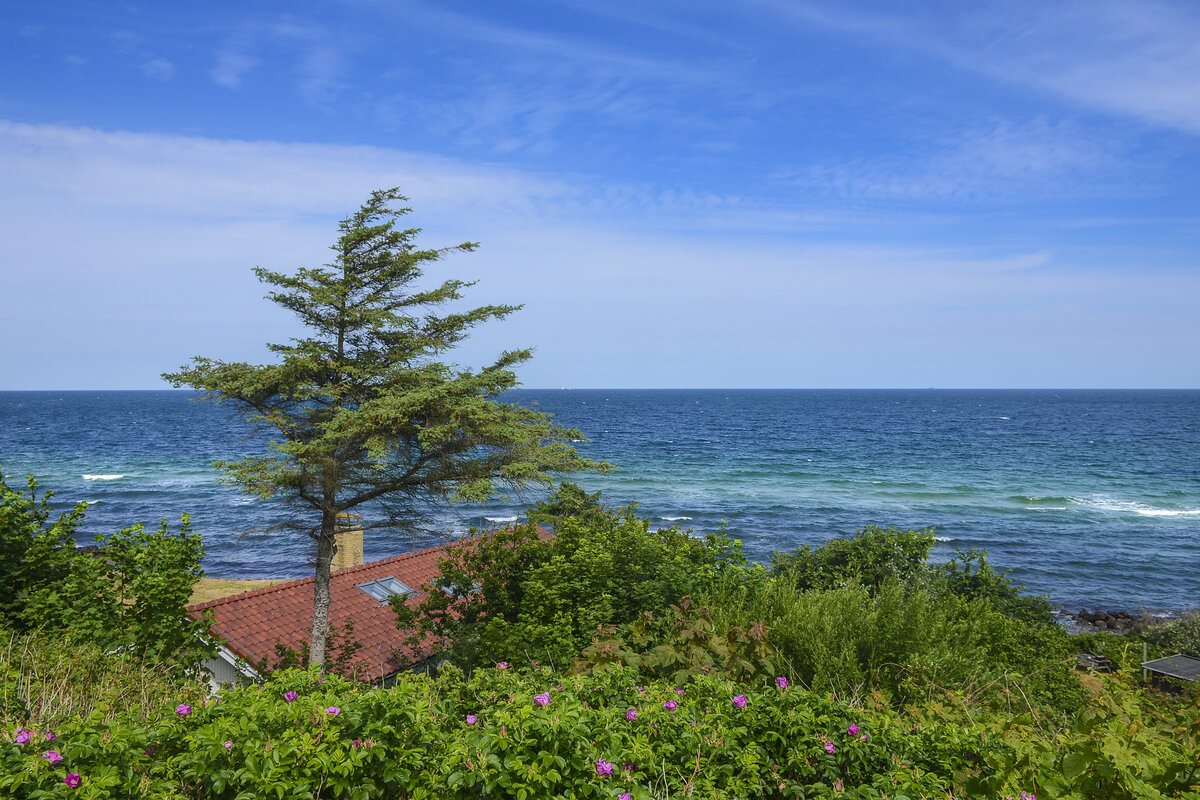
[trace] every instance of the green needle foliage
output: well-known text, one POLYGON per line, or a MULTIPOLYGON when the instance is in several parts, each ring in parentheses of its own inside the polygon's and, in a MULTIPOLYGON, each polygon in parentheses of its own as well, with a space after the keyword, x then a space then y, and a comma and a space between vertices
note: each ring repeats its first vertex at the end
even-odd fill
POLYGON ((272 453, 219 464, 233 484, 261 498, 277 497, 296 508, 289 525, 315 541, 315 595, 310 664, 323 665, 328 624, 329 578, 338 515, 353 511, 366 514, 365 527, 419 528, 430 503, 452 500, 478 501, 532 484, 546 484, 556 474, 609 468, 607 464, 581 458, 567 442, 582 435, 554 424, 547 415, 496 399, 519 384, 512 368, 532 357, 530 349, 503 352, 493 364, 473 372, 440 361, 480 323, 504 318, 521 307, 492 305, 438 315, 435 310, 459 300, 471 283, 449 279, 430 289, 415 288, 426 267, 449 253, 474 251, 474 242, 436 250, 416 248, 417 230, 397 228, 396 221, 411 210, 390 205, 407 199, 393 189, 374 192, 358 212, 341 222, 332 263, 287 275, 257 267, 258 278, 276 288, 267 298, 294 312, 308 329, 308 337, 270 346, 279 362, 262 366, 200 358, 163 378, 204 392, 208 399, 232 402, 243 418, 270 431, 272 453))

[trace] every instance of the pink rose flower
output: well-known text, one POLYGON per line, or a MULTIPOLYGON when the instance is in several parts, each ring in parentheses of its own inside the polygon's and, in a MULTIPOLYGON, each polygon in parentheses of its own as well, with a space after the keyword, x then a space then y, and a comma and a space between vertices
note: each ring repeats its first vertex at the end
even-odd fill
POLYGON ((537 695, 534 699, 535 705, 542 707, 550 705, 550 696, 548 692, 537 695))
POLYGON ((28 742, 32 735, 32 731, 28 729, 19 729, 15 735, 13 741, 17 744, 23 744, 28 742))
POLYGON ((56 750, 49 750, 42 754, 42 758, 48 760, 53 765, 62 761, 62 757, 56 750))
POLYGON ((471 725, 475 725, 479 719, 475 715, 466 715, 466 724, 471 725))
POLYGON ((324 710, 327 716, 334 717, 338 716, 340 713, 340 707, 329 707, 324 710))
POLYGON ((676 701, 672 700, 667 700, 662 706, 668 710, 674 710, 678 707, 676 701))
POLYGON ((183 704, 179 704, 176 709, 176 714, 182 717, 186 717, 191 713, 192 709, 192 705, 183 704))
POLYGON ((745 708, 747 704, 747 699, 745 695, 738 695, 733 698, 733 703, 736 707, 741 708, 745 708))
POLYGON ((79 773, 69 773, 64 779, 64 783, 71 788, 78 788, 81 784, 81 777, 79 773))
POLYGON ((596 760, 595 769, 598 776, 608 776, 613 774, 613 765, 601 758, 596 760))
POLYGON ((285 701, 289 703, 295 701, 298 697, 297 692, 293 691, 288 691, 284 696, 285 701))
POLYGON ((786 689, 789 684, 788 678, 780 676, 776 678, 776 684, 779 689, 786 689))

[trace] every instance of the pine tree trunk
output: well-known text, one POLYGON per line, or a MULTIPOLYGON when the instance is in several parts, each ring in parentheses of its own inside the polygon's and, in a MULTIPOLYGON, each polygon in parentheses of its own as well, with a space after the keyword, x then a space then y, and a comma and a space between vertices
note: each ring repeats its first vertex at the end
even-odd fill
POLYGON ((314 608, 309 655, 309 666, 318 666, 324 668, 329 625, 329 611, 331 600, 330 586, 331 564, 334 553, 336 514, 327 512, 323 515, 321 530, 317 543, 314 590, 314 608))

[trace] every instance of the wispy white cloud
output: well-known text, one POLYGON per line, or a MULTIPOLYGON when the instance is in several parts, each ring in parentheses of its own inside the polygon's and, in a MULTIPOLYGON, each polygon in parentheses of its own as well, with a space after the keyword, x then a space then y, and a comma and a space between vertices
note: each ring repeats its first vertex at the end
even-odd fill
POLYGON ((760 0, 760 5, 774 9, 779 16, 807 26, 824 27, 897 46, 914 49, 945 60, 964 70, 982 72, 997 80, 1051 92, 1087 108, 1129 116, 1150 124, 1200 133, 1200 12, 1195 5, 1123 0, 1056 3, 963 3, 920 14, 913 9, 878 12, 836 3, 760 0))
POLYGON ((415 114, 421 124, 474 148, 486 143, 496 153, 545 152, 578 135, 580 125, 593 125, 599 133, 607 124, 699 131, 709 136, 724 129, 726 121, 698 110, 707 103, 737 109, 764 102, 765 90, 746 75, 750 57, 731 48, 704 51, 655 49, 588 35, 586 28, 566 32, 527 26, 521 27, 430 7, 403 10, 404 23, 429 33, 430 39, 453 51, 454 74, 438 76, 415 92, 402 84, 412 78, 410 68, 401 65, 384 74, 397 81, 397 91, 379 100, 380 118, 388 125, 410 124, 415 114))
POLYGON ((1113 142, 1077 125, 1038 118, 1019 123, 1003 120, 949 134, 937 129, 936 137, 906 153, 863 156, 821 163, 782 167, 774 171, 772 179, 837 197, 921 200, 969 200, 984 201, 1063 197, 1123 195, 1154 190, 1155 171, 1144 163, 1136 176, 1113 142))
MULTIPOLYGON (((444 265, 450 275, 483 279, 469 298, 475 302, 526 302, 526 311, 472 339, 458 356, 465 364, 481 364, 506 346, 539 345, 538 357, 522 375, 528 385, 818 385, 913 385, 895 378, 919 354, 964 383, 1038 384, 1017 371, 987 373, 988 353, 1002 351, 1016 363, 1044 364, 1043 354, 1091 359, 1128 341, 1130 325, 1179 364, 1195 364, 1200 327, 1190 299, 1200 294, 1200 276, 1152 269, 1097 270, 1079 253, 1052 247, 935 244, 909 235, 813 239, 797 221, 803 209, 770 209, 752 198, 631 188, 573 176, 541 176, 506 168, 382 148, 236 141, 0 122, 0 341, 36 341, 36 359, 7 352, 2 386, 61 386, 64 373, 79 386, 154 387, 158 374, 199 353, 234 359, 263 359, 261 344, 293 334, 292 320, 266 302, 248 269, 256 264, 286 270, 324 260, 336 224, 375 188, 399 184, 412 198, 424 245, 482 239, 482 252, 444 265), (846 363, 858 370, 858 380, 846 379, 846 363), (699 228, 680 230, 683 217, 699 228)), ((907 379, 921 385, 947 382, 916 370, 907 379)), ((1160 381, 1186 386, 1184 366, 1160 381)))
POLYGON ((258 59, 246 53, 230 42, 217 52, 214 64, 209 73, 213 81, 226 88, 235 89, 241 85, 244 78, 258 63, 258 59))
POLYGON ((152 58, 142 62, 141 69, 146 76, 156 80, 166 81, 171 79, 175 73, 175 67, 169 60, 162 58, 152 58))

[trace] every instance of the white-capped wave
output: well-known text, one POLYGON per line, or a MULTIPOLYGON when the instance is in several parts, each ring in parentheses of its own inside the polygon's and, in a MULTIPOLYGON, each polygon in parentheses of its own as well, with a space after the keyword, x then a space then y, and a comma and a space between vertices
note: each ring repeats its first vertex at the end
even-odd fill
POLYGON ((93 505, 98 504, 102 502, 101 500, 91 499, 87 499, 82 502, 88 505, 93 505))
POLYGON ((934 540, 938 542, 949 542, 956 541, 956 537, 940 536, 933 536, 934 540))
POLYGON ((114 480, 126 477, 126 474, 83 474, 82 477, 85 480, 114 480))
POLYGON ((1141 502, 1121 500, 1105 495, 1094 495, 1087 498, 1069 498, 1071 501, 1092 509, 1126 514, 1130 513, 1150 517, 1200 517, 1200 508, 1165 508, 1153 506, 1141 502))
POLYGON ((485 517, 485 520, 494 523, 513 523, 518 521, 519 517, 517 516, 512 516, 508 517, 485 517))
POLYGON ((672 522, 679 521, 689 521, 693 519, 692 517, 688 516, 663 516, 659 518, 664 521, 672 522))

